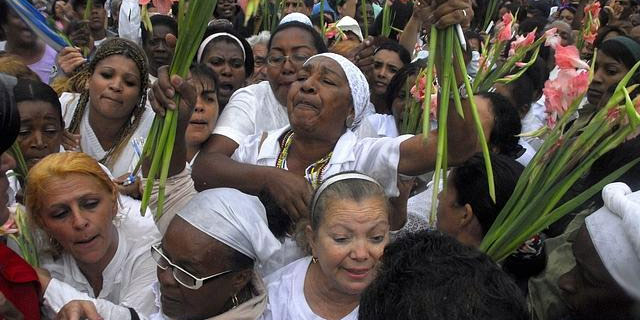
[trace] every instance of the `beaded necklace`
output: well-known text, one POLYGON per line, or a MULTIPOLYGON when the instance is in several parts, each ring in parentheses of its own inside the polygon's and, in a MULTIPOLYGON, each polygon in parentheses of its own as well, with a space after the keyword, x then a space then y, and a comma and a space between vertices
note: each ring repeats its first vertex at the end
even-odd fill
MULTIPOLYGON (((317 189, 321 182, 322 177, 331 157, 333 152, 329 152, 326 156, 315 162, 305 169, 305 177, 311 184, 314 189, 317 189)), ((281 150, 278 155, 276 163, 277 168, 285 169, 286 165, 286 161, 289 151, 291 145, 293 141, 293 137, 294 133, 293 130, 289 130, 280 140, 280 144, 281 150)))

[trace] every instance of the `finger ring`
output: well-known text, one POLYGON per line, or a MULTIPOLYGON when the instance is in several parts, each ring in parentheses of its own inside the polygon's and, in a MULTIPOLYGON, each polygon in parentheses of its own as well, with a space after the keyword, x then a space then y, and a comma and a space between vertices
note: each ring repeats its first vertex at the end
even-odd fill
POLYGON ((466 9, 462 9, 462 10, 464 17, 467 17, 466 9))

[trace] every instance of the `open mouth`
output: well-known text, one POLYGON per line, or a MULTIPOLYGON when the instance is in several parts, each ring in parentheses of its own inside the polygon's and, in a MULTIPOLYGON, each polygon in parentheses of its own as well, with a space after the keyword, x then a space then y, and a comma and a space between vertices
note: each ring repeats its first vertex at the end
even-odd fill
POLYGON ((225 94, 233 92, 233 85, 228 83, 222 83, 220 84, 219 85, 219 91, 225 94))
POLYGON ((346 271, 348 276, 353 279, 356 280, 361 280, 365 278, 369 275, 370 270, 369 268, 359 269, 345 269, 347 268, 343 269, 346 271))
POLYGON ((98 237, 100 235, 97 235, 78 241, 75 242, 75 245, 81 247, 88 247, 92 245, 98 237))

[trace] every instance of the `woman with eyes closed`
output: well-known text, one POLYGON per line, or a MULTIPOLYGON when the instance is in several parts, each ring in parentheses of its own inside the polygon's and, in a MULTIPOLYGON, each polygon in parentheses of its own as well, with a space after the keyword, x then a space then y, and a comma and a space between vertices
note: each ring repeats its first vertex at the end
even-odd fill
POLYGON ((360 294, 374 280, 376 267, 386 245, 389 241, 390 222, 389 224, 390 205, 381 185, 373 179, 363 174, 352 172, 346 172, 329 177, 316 191, 310 208, 311 214, 310 219, 303 220, 298 226, 298 240, 307 250, 308 256, 293 262, 265 278, 269 295, 269 303, 263 317, 264 320, 277 319, 281 320, 298 319, 310 320, 331 319, 340 319, 344 320, 357 319, 360 294))
POLYGON ((97 50, 94 57, 75 78, 80 88, 85 88, 81 94, 63 93, 60 97, 62 112, 67 130, 72 134, 66 134, 63 143, 66 150, 82 151, 97 160, 108 168, 114 176, 118 177, 131 172, 137 161, 138 157, 131 142, 136 137, 146 137, 153 121, 154 113, 146 104, 146 90, 148 83, 148 64, 143 49, 131 41, 119 38, 113 38, 105 41, 97 50))
POLYGON ((161 238, 152 219, 141 218, 137 210, 128 210, 120 205, 117 188, 108 175, 95 160, 85 154, 76 152, 64 152, 50 155, 39 162, 29 171, 25 195, 27 211, 31 222, 45 234, 47 254, 41 256, 41 268, 38 272, 45 305, 54 312, 65 314, 65 305, 74 300, 87 300, 95 304, 97 312, 103 319, 130 319, 145 318, 157 311, 151 285, 156 280, 155 265, 148 248, 161 238))
POLYGON ((206 64, 216 75, 218 79, 218 88, 217 92, 220 109, 223 110, 231 97, 237 90, 245 86, 246 80, 253 72, 254 67, 253 54, 251 47, 246 40, 239 36, 234 32, 230 30, 226 30, 222 32, 216 32, 209 28, 205 35, 197 53, 196 60, 199 63, 206 64))

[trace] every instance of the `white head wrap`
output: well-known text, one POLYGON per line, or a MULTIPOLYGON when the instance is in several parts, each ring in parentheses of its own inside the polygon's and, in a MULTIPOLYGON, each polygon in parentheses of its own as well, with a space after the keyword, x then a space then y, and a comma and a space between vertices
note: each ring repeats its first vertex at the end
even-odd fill
POLYGON ((247 195, 235 189, 225 188, 218 188, 204 191, 197 194, 177 215, 194 227, 239 252, 256 261, 258 268, 269 260, 275 252, 280 249, 281 243, 277 240, 268 227, 265 209, 257 197, 247 195))
POLYGON ((279 25, 281 25, 289 22, 296 21, 310 26, 313 27, 313 25, 310 19, 305 15, 301 13, 295 12, 293 12, 283 17, 279 23, 279 25))
POLYGON ((201 44, 198 50, 197 55, 197 63, 201 63, 202 56, 207 45, 214 39, 223 36, 225 36, 232 39, 233 40, 238 44, 242 51, 243 55, 243 60, 246 60, 246 53, 243 45, 241 41, 235 36, 229 33, 225 32, 220 32, 211 35, 204 40, 201 44))
POLYGON ((640 191, 633 193, 625 183, 611 183, 604 187, 602 194, 605 206, 586 218, 585 223, 595 248, 605 267, 617 283, 634 299, 640 300, 640 191))
POLYGON ((363 39, 363 35, 360 27, 357 21, 356 20, 349 16, 345 16, 339 20, 336 24, 336 27, 340 29, 343 32, 349 31, 354 33, 359 39, 362 43, 363 39))
POLYGON ((315 58, 324 57, 334 60, 341 68, 345 74, 349 84, 354 108, 354 122, 353 127, 357 127, 358 125, 366 115, 374 113, 371 109, 372 108, 369 103, 370 95, 369 86, 366 78, 359 68, 346 58, 340 55, 332 53, 321 53, 310 57, 305 63, 305 65, 315 58))

